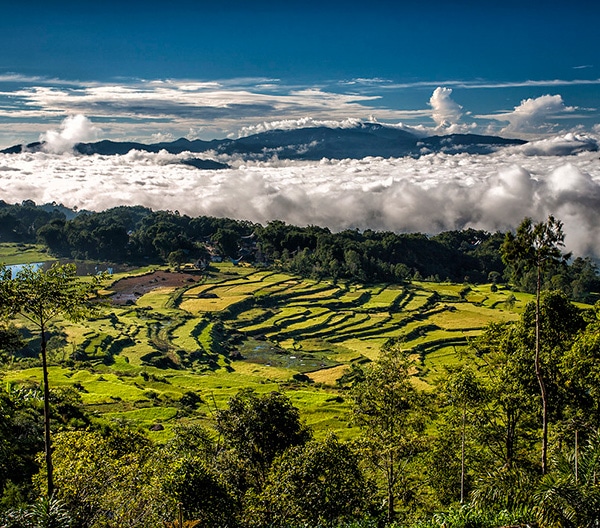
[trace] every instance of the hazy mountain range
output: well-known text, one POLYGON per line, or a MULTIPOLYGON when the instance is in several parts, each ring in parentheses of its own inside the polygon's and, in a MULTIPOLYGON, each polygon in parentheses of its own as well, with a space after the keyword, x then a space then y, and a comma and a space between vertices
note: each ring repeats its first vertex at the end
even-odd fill
MULTIPOLYGON (((265 160, 276 156, 281 159, 318 160, 323 158, 336 159, 361 159, 369 156, 386 158, 411 156, 416 157, 426 154, 441 152, 452 154, 488 154, 506 146, 526 144, 523 140, 471 134, 454 134, 439 136, 421 137, 405 130, 373 123, 364 123, 350 128, 313 127, 290 130, 272 130, 236 139, 190 140, 183 138, 174 141, 150 144, 105 140, 92 143, 75 143, 74 151, 86 155, 98 154, 105 155, 125 154, 133 149, 150 152, 166 151, 173 154, 188 152, 195 154, 207 153, 207 158, 222 154, 239 156, 246 159, 265 160)), ((216 169, 228 166, 209 159, 192 158, 183 162, 202 169, 216 169)), ((26 145, 17 145, 0 151, 5 154, 44 150, 44 142, 37 142, 26 145)))

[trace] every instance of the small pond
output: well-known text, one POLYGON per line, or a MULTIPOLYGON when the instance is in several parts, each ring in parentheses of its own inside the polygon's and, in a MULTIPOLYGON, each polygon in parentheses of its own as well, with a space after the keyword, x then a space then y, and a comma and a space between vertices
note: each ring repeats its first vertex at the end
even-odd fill
MULTIPOLYGON (((129 269, 127 266, 102 263, 84 262, 73 262, 72 260, 60 259, 59 264, 75 263, 77 270, 77 274, 81 276, 90 275, 94 275, 102 272, 106 272, 110 275, 116 272, 122 271, 129 269)), ((11 272, 13 277, 23 269, 28 266, 33 268, 34 270, 45 269, 49 269, 57 261, 47 261, 25 264, 17 264, 5 266, 12 271, 11 272)))

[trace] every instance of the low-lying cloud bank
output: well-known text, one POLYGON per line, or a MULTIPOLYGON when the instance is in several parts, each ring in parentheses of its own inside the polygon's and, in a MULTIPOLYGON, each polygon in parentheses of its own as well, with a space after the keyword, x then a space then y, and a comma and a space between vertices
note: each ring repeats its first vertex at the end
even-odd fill
POLYGON ((444 230, 472 227, 491 231, 514 228, 526 215, 541 220, 551 213, 564 221, 567 246, 577 254, 600 257, 600 154, 584 149, 591 137, 568 135, 507 149, 485 156, 433 154, 419 158, 343 160, 322 160, 318 162, 302 162, 273 159, 269 162, 251 163, 233 159, 226 160, 233 168, 219 171, 201 171, 178 163, 188 155, 155 154, 134 151, 122 156, 79 156, 46 152, 0 155, 0 199, 12 204, 29 198, 38 203, 55 202, 82 209, 100 210, 119 205, 144 205, 156 209, 178 210, 183 214, 239 218, 264 223, 277 218, 296 225, 321 225, 336 230, 350 228, 434 233, 444 230))

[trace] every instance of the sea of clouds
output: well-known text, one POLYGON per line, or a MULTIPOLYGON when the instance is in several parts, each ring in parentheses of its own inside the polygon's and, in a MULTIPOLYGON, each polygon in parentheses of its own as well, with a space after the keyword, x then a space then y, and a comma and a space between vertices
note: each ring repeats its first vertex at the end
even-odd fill
MULTIPOLYGON (((107 156, 83 156, 57 147, 65 144, 64 138, 51 136, 44 138, 50 143, 45 152, 0 155, 0 199, 13 204, 29 198, 39 204, 57 202, 66 206, 97 211, 120 205, 142 205, 157 209, 166 209, 193 216, 206 215, 244 219, 264 224, 271 220, 280 219, 292 224, 327 226, 334 231, 350 228, 432 233, 470 227, 491 231, 513 229, 526 215, 540 221, 552 213, 564 222, 567 248, 578 255, 600 256, 600 153, 592 151, 577 152, 587 145, 595 144, 596 138, 568 134, 515 147, 510 147, 489 155, 466 155, 429 154, 419 158, 322 160, 313 162, 272 159, 266 162, 250 162, 235 158, 211 157, 230 164, 231 168, 223 170, 200 170, 180 164, 181 160, 195 155, 130 151, 127 155, 107 156)), ((82 122, 73 122, 73 126, 83 126, 82 122)))

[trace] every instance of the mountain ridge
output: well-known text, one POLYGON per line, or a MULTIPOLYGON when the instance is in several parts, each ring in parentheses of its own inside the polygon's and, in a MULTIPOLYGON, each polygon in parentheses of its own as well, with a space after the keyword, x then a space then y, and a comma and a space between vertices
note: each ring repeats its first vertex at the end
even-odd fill
MULTIPOLYGON (((84 155, 110 155, 125 154, 132 149, 156 153, 164 150, 172 154, 187 152, 194 154, 216 154, 235 155, 250 159, 263 160, 276 156, 282 159, 319 160, 324 158, 337 159, 361 159, 365 157, 415 157, 436 152, 478 154, 488 154, 506 146, 526 144, 524 140, 472 134, 455 134, 422 137, 402 129, 374 123, 362 123, 352 128, 308 127, 290 130, 275 129, 235 139, 191 140, 180 138, 174 141, 149 144, 137 142, 103 140, 91 143, 76 143, 73 148, 78 153, 84 155)), ((16 145, 0 151, 5 154, 43 150, 44 143, 37 142, 26 145, 16 145)))

